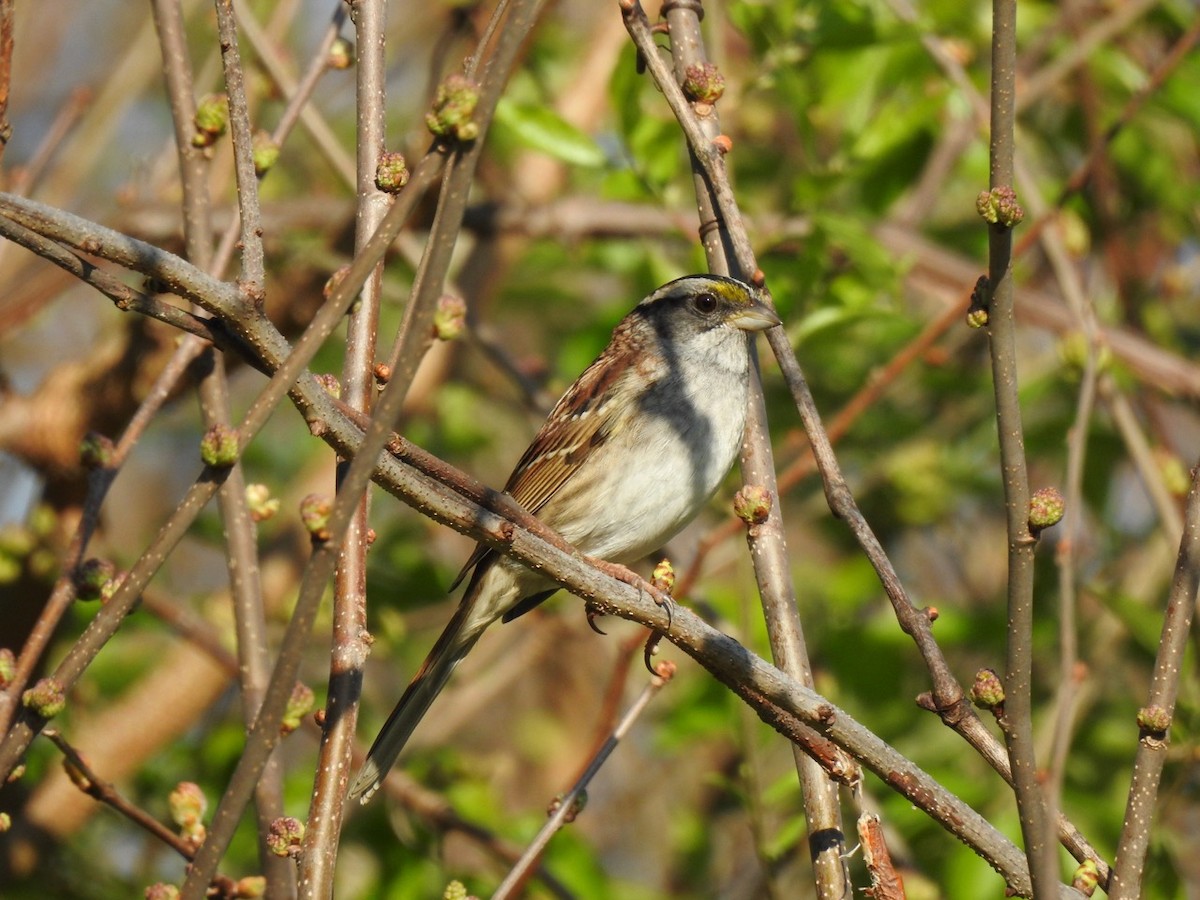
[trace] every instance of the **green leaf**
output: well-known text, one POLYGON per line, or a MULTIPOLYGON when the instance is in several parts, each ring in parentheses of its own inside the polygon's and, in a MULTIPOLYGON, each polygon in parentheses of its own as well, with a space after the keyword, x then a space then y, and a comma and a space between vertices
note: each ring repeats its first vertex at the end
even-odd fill
POLYGON ((517 142, 529 148, 541 151, 557 159, 573 165, 597 168, 604 166, 607 160, 603 150, 592 138, 563 119, 545 105, 520 103, 502 97, 496 107, 495 125, 509 131, 517 142))

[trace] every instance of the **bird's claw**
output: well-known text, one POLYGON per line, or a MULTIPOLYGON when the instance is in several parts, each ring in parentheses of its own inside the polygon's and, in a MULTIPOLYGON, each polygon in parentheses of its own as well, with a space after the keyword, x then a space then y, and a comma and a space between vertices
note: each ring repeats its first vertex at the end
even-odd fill
POLYGON ((644 646, 644 663, 648 671, 653 675, 660 675, 657 669, 652 663, 652 656, 657 652, 658 646, 664 634, 656 630, 651 630, 644 646))
POLYGON ((598 626, 595 621, 602 613, 589 604, 585 604, 585 610, 586 618, 589 628, 599 635, 607 636, 607 633, 598 626))
POLYGON ((651 589, 651 596, 657 605, 664 609, 667 619, 666 632, 669 632, 673 623, 673 614, 675 603, 674 599, 668 594, 652 586, 651 589))

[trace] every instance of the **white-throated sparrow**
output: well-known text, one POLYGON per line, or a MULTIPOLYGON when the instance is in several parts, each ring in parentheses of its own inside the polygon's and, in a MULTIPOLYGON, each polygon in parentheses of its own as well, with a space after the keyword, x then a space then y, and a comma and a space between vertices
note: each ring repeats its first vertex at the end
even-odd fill
MULTIPOLYGON (((779 319, 749 286, 730 278, 695 274, 672 281, 649 295, 619 323, 608 346, 560 399, 518 463, 504 488, 515 500, 585 554, 618 563, 633 562, 662 545, 696 515, 729 471, 741 445, 748 397, 752 333, 779 324, 779 319)), ((380 732, 350 793, 365 803, 371 798, 453 669, 495 619, 512 620, 556 592, 554 582, 481 543, 454 583, 471 576, 458 608, 380 732)))

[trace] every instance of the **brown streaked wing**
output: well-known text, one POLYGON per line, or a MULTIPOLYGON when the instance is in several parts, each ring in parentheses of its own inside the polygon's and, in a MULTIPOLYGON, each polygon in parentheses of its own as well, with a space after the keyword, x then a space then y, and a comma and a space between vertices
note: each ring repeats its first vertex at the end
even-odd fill
MULTIPOLYGON (((535 516, 586 460, 620 425, 620 413, 632 411, 630 405, 611 401, 632 387, 621 382, 633 372, 631 363, 639 345, 627 318, 616 328, 611 343, 577 380, 556 405, 513 470, 504 489, 528 512, 535 516), (596 402, 603 397, 607 401, 602 404, 596 402)), ((452 584, 452 591, 476 565, 487 564, 496 557, 496 551, 484 544, 479 544, 452 584)), ((642 375, 653 378, 649 367, 642 366, 642 375)))
POLYGON ((517 464, 504 489, 530 513, 536 515, 597 447, 601 446, 619 425, 620 413, 628 410, 626 404, 612 401, 628 389, 622 382, 631 372, 630 360, 632 348, 625 342, 615 342, 586 370, 558 403, 517 464), (625 344, 618 351, 613 346, 618 343, 625 344))

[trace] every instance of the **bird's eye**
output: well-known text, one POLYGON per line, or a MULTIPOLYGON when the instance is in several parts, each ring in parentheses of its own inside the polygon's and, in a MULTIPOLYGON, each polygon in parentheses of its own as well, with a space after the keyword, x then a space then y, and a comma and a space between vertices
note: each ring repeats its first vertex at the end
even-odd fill
POLYGON ((699 312, 706 315, 712 314, 718 308, 718 302, 715 296, 709 293, 700 293, 693 298, 693 307, 699 312))

